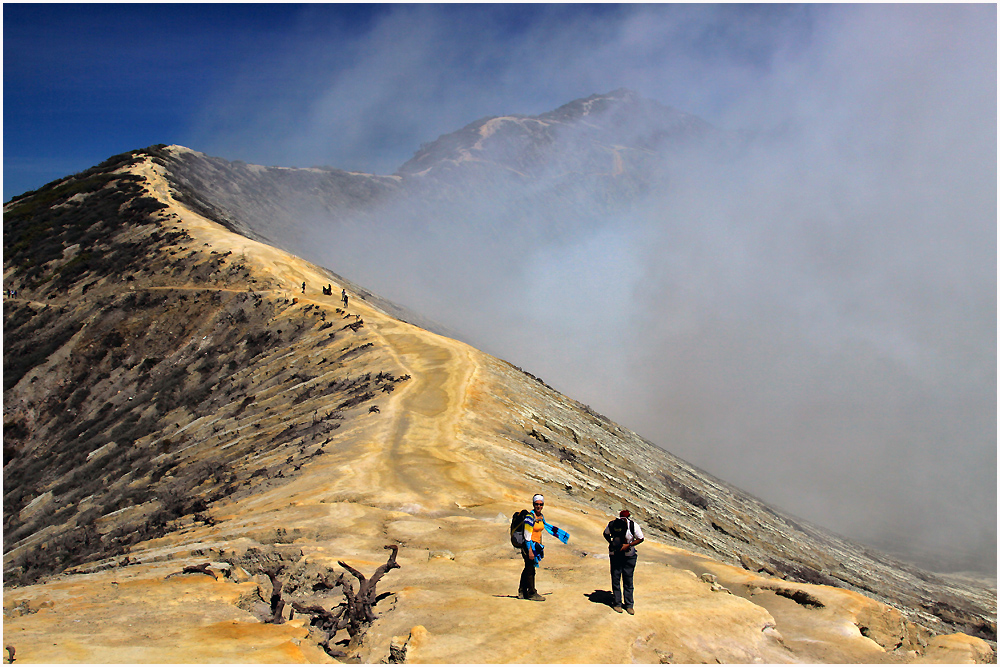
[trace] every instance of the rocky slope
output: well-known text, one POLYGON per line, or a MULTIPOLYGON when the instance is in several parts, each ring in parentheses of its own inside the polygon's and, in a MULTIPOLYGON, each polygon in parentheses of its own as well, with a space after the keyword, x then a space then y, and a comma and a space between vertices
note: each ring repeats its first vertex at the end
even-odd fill
MULTIPOLYGON (((259 240, 268 235, 233 204, 249 184, 230 191, 229 167, 210 179, 190 166, 212 160, 173 146, 123 155, 10 202, 4 209, 4 288, 17 291, 4 302, 4 638, 23 662, 296 662, 341 660, 431 662, 517 662, 525 659, 521 628, 545 627, 548 662, 827 662, 995 661, 995 588, 926 573, 809 526, 686 464, 510 364, 399 319, 395 309, 330 272, 259 240), (550 544, 539 578, 544 604, 514 599, 520 560, 506 541, 507 521, 536 491, 547 495, 547 516, 574 536, 568 545, 550 544), (603 526, 624 505, 648 531, 639 562, 636 617, 618 616, 609 609, 603 526), (323 615, 344 598, 331 579, 349 565, 368 575, 386 559, 385 544, 399 545, 398 565, 379 581, 375 621, 362 636, 325 632, 323 615)), ((336 207, 391 193, 393 179, 337 174, 346 188, 336 207)), ((327 176, 289 171, 289 182, 327 176)), ((263 169, 245 165, 247 178, 263 169)))

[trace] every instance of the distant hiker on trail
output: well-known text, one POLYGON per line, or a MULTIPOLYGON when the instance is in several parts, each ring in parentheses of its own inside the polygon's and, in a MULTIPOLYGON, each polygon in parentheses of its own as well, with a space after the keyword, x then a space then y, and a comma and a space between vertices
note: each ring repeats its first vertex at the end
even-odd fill
POLYGON ((626 509, 622 509, 618 518, 609 522, 603 533, 609 544, 610 568, 615 612, 622 613, 622 605, 624 601, 624 610, 633 616, 633 576, 637 560, 636 546, 645 540, 640 527, 630 518, 630 512, 626 509))
POLYGON ((345 310, 347 308, 348 304, 348 296, 345 289, 342 289, 342 299, 344 306, 345 310))
POLYGON ((302 284, 302 293, 305 294, 306 288, 306 284, 304 281, 302 284))
POLYGON ((518 598, 544 602, 544 597, 539 595, 535 587, 535 572, 544 556, 544 548, 542 542, 542 533, 548 532, 564 543, 568 542, 569 534, 555 526, 545 522, 543 514, 544 498, 540 493, 533 497, 533 511, 522 510, 513 516, 511 542, 516 546, 520 544, 521 553, 524 563, 519 585, 518 598), (519 531, 517 524, 523 515, 519 531))

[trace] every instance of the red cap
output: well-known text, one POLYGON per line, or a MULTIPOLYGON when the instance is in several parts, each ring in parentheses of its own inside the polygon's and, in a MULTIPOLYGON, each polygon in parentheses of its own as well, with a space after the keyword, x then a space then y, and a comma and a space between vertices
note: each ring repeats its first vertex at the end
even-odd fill
POLYGON ((628 517, 630 516, 630 512, 627 510, 622 509, 619 516, 622 517, 628 517))

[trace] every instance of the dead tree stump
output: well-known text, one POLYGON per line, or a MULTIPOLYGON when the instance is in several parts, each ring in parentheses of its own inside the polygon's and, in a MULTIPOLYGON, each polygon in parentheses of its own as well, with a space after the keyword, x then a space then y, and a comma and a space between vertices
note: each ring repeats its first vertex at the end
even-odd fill
POLYGON ((398 550, 398 545, 387 545, 383 548, 391 549, 392 553, 385 564, 379 567, 369 580, 358 571, 342 561, 337 562, 359 580, 359 589, 356 595, 350 583, 346 581, 342 584, 347 600, 347 611, 350 621, 347 627, 352 637, 359 632, 363 626, 369 625, 378 618, 372 610, 377 598, 376 586, 378 582, 385 573, 392 569, 401 567, 395 562, 398 550), (351 631, 353 625, 356 632, 351 631))
POLYGON ((204 564, 189 566, 185 566, 182 571, 169 574, 163 579, 168 579, 173 576, 177 576, 185 574, 204 574, 216 579, 215 573, 211 570, 209 562, 204 564))
POLYGON ((359 588, 356 593, 351 582, 342 574, 332 583, 327 576, 320 582, 325 589, 340 586, 343 590, 346 601, 329 611, 318 605, 306 605, 296 602, 292 605, 294 610, 311 617, 313 626, 319 628, 327 634, 327 639, 319 644, 331 655, 337 657, 338 653, 332 649, 329 643, 340 629, 346 629, 353 642, 360 639, 370 624, 379 618, 372 609, 377 599, 377 584, 384 574, 390 570, 401 567, 396 561, 399 545, 387 545, 383 547, 392 551, 386 563, 380 566, 369 579, 357 570, 342 561, 337 562, 358 580, 359 588))
MULTIPOLYGON (((334 577, 332 570, 310 571, 310 566, 301 560, 303 552, 283 553, 274 549, 265 551, 251 547, 241 558, 231 557, 225 560, 231 567, 228 576, 233 576, 236 567, 240 566, 249 573, 267 576, 271 586, 270 601, 261 600, 259 611, 252 612, 265 623, 282 624, 285 619, 284 609, 290 606, 292 611, 311 618, 310 625, 326 637, 318 643, 331 657, 343 657, 347 654, 330 646, 337 632, 345 628, 351 638, 351 646, 358 646, 367 629, 378 617, 372 609, 377 601, 377 586, 381 578, 390 570, 401 567, 396 561, 399 545, 392 544, 384 547, 392 552, 385 564, 378 567, 370 579, 342 561, 337 562, 359 581, 357 591, 345 572, 334 577), (346 599, 329 610, 313 596, 341 588, 346 599)), ((185 573, 196 572, 208 574, 204 565, 185 568, 185 573)))
POLYGON ((271 586, 270 600, 264 603, 268 605, 267 611, 263 613, 256 611, 252 612, 265 623, 281 624, 285 620, 283 613, 286 602, 281 598, 287 576, 292 572, 292 566, 302 558, 302 551, 297 549, 282 551, 274 549, 266 551, 250 547, 242 557, 228 557, 225 562, 229 563, 231 576, 236 567, 241 567, 250 574, 263 575, 267 577, 271 586))
POLYGON ((274 624, 282 624, 284 621, 283 612, 285 604, 281 596, 282 589, 284 584, 278 577, 285 569, 284 564, 270 564, 262 571, 268 577, 272 587, 272 592, 270 598, 270 605, 272 616, 268 622, 274 624))

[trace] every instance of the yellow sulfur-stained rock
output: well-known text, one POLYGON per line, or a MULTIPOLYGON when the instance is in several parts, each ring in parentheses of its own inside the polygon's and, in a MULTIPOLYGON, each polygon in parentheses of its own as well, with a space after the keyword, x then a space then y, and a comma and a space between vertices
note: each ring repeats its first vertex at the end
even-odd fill
POLYGON ((924 655, 917 658, 914 662, 945 664, 951 663, 960 664, 979 664, 996 663, 996 653, 986 642, 981 639, 961 633, 950 635, 941 635, 933 638, 929 641, 924 655))

